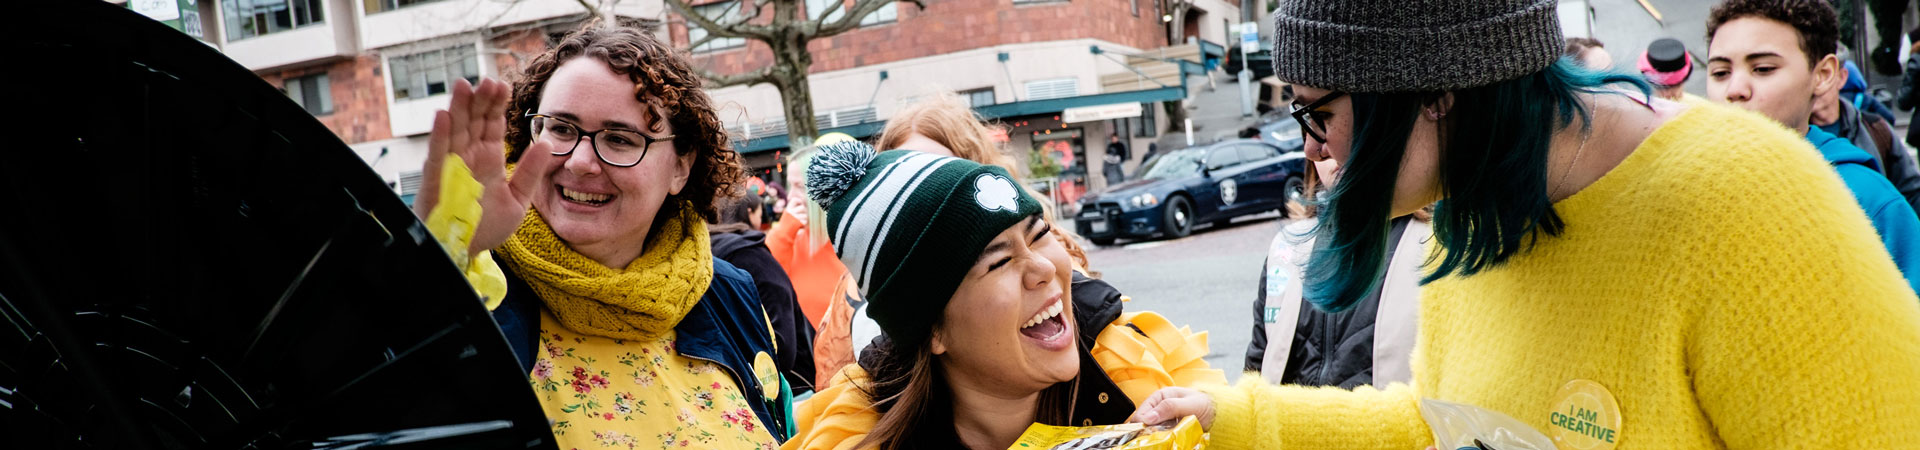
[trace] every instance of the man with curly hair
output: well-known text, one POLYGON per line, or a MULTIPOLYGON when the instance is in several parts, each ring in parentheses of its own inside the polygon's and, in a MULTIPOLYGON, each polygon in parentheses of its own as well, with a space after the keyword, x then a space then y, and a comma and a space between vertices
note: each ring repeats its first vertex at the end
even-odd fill
POLYGON ((1822 153, 1848 186, 1910 284, 1920 279, 1920 217, 1883 175, 1878 160, 1846 140, 1810 124, 1810 116, 1825 93, 1838 89, 1846 76, 1836 55, 1838 19, 1833 9, 1821 0, 1726 0, 1712 9, 1706 26, 1709 44, 1708 87, 1710 99, 1761 113, 1802 134, 1822 153))
POLYGON ((732 197, 743 175, 737 157, 687 61, 647 32, 591 23, 534 59, 511 86, 489 79, 474 87, 456 82, 449 110, 436 113, 417 211, 480 291, 522 364, 563 448, 634 447, 640 443, 702 448, 772 448, 786 438, 789 392, 772 355, 778 351, 750 275, 712 254, 706 224, 716 218, 715 199, 732 197))

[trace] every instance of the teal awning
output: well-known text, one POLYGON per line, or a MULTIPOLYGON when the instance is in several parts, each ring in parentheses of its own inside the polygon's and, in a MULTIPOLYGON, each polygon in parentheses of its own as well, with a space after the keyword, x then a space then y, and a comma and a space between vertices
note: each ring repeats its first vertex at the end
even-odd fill
MULTIPOLYGON (((1107 93, 1060 98, 1005 103, 975 107, 975 111, 984 119, 993 119, 1055 113, 1071 108, 1124 103, 1146 103, 1181 100, 1185 97, 1185 86, 1170 86, 1156 89, 1107 93)), ((742 154, 755 153, 787 148, 788 138, 786 133, 753 138, 736 145, 735 150, 742 154)), ((879 134, 883 129, 886 121, 875 121, 820 130, 821 134, 839 132, 860 139, 879 134)))
MULTIPOLYGON (((776 135, 770 135, 749 139, 735 146, 737 153, 746 154, 762 152, 788 148, 788 135, 784 133, 776 135)), ((856 124, 819 130, 820 135, 837 132, 846 134, 857 139, 862 139, 879 134, 884 129, 885 121, 873 121, 856 124)))
POLYGON ((1179 100, 1185 97, 1184 88, 1179 85, 1153 89, 1108 93, 1049 99, 1024 101, 989 105, 973 108, 976 112, 986 119, 1007 118, 1060 112, 1070 108, 1125 103, 1144 103, 1179 100))

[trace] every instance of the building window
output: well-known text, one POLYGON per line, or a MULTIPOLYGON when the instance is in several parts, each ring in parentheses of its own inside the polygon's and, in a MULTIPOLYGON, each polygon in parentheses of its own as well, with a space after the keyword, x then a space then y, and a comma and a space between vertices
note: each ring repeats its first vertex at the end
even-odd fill
POLYGON ((966 103, 968 107, 978 107, 996 104, 994 89, 990 87, 961 91, 957 93, 962 102, 966 103))
MULTIPOLYGON (((732 22, 740 4, 738 0, 694 6, 693 10, 698 14, 717 23, 724 24, 732 22)), ((694 52, 702 52, 729 49, 744 46, 746 39, 737 37, 718 37, 693 49, 694 52)), ((708 35, 707 30, 689 21, 688 26, 688 36, 689 42, 698 41, 708 35)))
POLYGON ((362 0, 366 14, 371 14, 388 11, 411 6, 435 2, 441 0, 362 0))
POLYGON ((1037 100, 1057 98, 1073 97, 1078 95, 1077 78, 1063 78, 1061 79, 1030 81, 1025 84, 1025 100, 1037 100))
POLYGON ((421 171, 408 171, 400 174, 399 186, 400 194, 408 196, 416 195, 423 184, 423 177, 421 171))
POLYGON ((888 2, 876 11, 861 19, 860 25, 865 26, 878 24, 891 23, 897 21, 897 2, 888 2))
POLYGON ((328 74, 323 73, 312 75, 286 79, 282 91, 308 112, 316 116, 329 114, 333 111, 328 74))
POLYGON ((1134 129, 1134 136, 1139 137, 1156 137, 1158 132, 1154 118, 1156 117, 1156 112, 1154 108, 1159 104, 1156 103, 1142 103, 1142 114, 1137 117, 1128 119, 1131 123, 1130 128, 1134 129))
POLYGON ((827 16, 825 22, 830 22, 838 19, 844 16, 847 11, 845 6, 843 0, 806 0, 805 5, 809 19, 820 19, 822 13, 833 7, 834 3, 838 2, 842 3, 840 7, 827 16))
POLYGON ((292 29, 303 26, 323 22, 323 0, 220 0, 220 6, 226 25, 227 40, 231 42, 292 29))
POLYGON ((480 77, 478 53, 470 43, 443 49, 389 58, 388 63, 395 100, 423 98, 444 93, 449 90, 452 80, 464 78, 471 83, 477 83, 480 77))

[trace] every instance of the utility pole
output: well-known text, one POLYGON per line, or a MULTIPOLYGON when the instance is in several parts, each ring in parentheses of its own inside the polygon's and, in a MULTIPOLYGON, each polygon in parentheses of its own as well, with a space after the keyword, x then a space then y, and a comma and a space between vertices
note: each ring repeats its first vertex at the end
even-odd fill
POLYGON ((1241 58, 1241 69, 1237 75, 1240 89, 1242 104, 1242 117, 1251 117, 1255 115, 1256 108, 1251 85, 1252 69, 1250 63, 1250 53, 1257 52, 1259 45, 1257 23, 1249 21, 1240 24, 1241 58))

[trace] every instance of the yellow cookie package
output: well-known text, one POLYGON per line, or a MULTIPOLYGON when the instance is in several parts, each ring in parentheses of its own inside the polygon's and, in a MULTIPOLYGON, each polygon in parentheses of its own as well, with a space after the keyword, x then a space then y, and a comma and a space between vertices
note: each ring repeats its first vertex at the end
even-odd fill
POLYGON ((1032 424, 1008 450, 1200 450, 1205 448, 1208 437, 1194 417, 1186 416, 1173 425, 1162 425, 1148 426, 1134 423, 1104 426, 1073 427, 1032 424))

